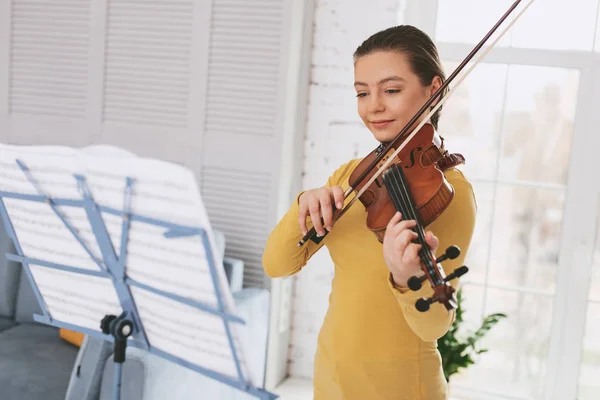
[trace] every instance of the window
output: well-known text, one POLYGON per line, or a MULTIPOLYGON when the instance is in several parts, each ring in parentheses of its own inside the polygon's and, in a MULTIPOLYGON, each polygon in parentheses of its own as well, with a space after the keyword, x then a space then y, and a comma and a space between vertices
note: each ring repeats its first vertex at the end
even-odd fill
MULTIPOLYGON (((575 3, 570 4, 557 0, 545 0, 533 3, 514 26, 506 34, 498 44, 499 47, 507 47, 552 50, 577 50, 588 51, 594 48, 596 29, 596 19, 598 3, 596 0, 579 0, 575 3), (556 29, 561 26, 569 29, 556 29)), ((474 0, 458 0, 453 2, 442 1, 438 2, 435 36, 436 41, 472 44, 476 44, 493 25, 509 8, 515 0, 496 0, 492 2, 486 2, 474 0)), ((523 8, 529 1, 523 0, 517 9, 512 12, 507 22, 523 8)))
MULTIPOLYGON (((462 153, 467 161, 463 170, 475 187, 479 209, 476 230, 466 263, 471 271, 463 279, 466 328, 477 328, 483 316, 502 311, 509 316, 490 331, 481 346, 490 350, 479 357, 478 362, 451 380, 451 395, 457 399, 595 399, 600 390, 600 240, 595 245, 595 259, 591 257, 600 207, 600 180, 592 178, 594 151, 600 141, 591 126, 597 126, 599 117, 592 105, 600 103, 600 82, 595 76, 600 67, 597 23, 599 1, 581 0, 575 5, 555 0, 535 1, 487 56, 462 83, 444 105, 438 132, 446 138, 449 151, 462 153)), ((443 1, 425 0, 409 4, 401 21, 421 27, 435 39, 448 76, 514 1, 485 2, 473 0, 443 1)), ((486 44, 490 44, 529 1, 524 0, 486 44)))
POLYGON ((600 310, 600 218, 599 216, 596 228, 596 243, 593 255, 593 265, 591 271, 591 278, 586 319, 586 329, 584 337, 582 356, 579 379, 579 395, 581 399, 588 399, 597 398, 600 388, 598 380, 600 376, 600 324, 599 322, 600 310))

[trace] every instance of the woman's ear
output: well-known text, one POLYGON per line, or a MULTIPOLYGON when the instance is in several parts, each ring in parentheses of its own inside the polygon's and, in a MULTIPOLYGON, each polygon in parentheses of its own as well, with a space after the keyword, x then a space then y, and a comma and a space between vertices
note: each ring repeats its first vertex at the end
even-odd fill
POLYGON ((442 81, 440 77, 436 75, 432 80, 432 82, 430 86, 430 96, 432 96, 442 85, 442 81))
MULTIPOLYGON (((433 96, 442 85, 442 81, 440 77, 436 75, 432 80, 432 81, 429 87, 429 97, 433 96)), ((439 96, 438 99, 432 103, 432 106, 435 106, 439 100, 439 96)))

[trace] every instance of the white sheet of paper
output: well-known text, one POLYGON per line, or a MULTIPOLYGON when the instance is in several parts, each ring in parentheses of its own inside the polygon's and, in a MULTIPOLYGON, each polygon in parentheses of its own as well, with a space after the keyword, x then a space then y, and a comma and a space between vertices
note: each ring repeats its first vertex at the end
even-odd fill
MULTIPOLYGON (((74 174, 84 175, 96 204, 123 210, 126 177, 134 178, 130 213, 206 230, 215 264, 216 277, 226 312, 235 315, 234 303, 209 221, 194 175, 189 169, 167 162, 136 157, 109 147, 93 147, 87 150, 50 146, 16 146, 0 144, 0 191, 38 194, 16 163, 18 158, 27 166, 44 193, 54 198, 82 199, 74 174)), ((128 278, 157 289, 217 307, 217 297, 201 236, 165 238, 166 229, 132 220, 127 245, 126 272, 128 278)), ((222 319, 208 313, 138 288, 130 289, 151 346, 196 365, 237 378, 237 372, 222 319)), ((32 273, 53 317, 61 321, 98 330, 99 320, 106 314, 120 314, 120 303, 110 280, 34 266, 32 273)), ((3 199, 25 256, 73 267, 98 271, 99 267, 47 204, 3 199)), ((59 205, 59 211, 80 235, 93 257, 102 261, 102 255, 84 209, 59 205)), ((117 257, 120 253, 122 220, 120 216, 101 213, 117 257)), ((248 381, 257 384, 246 369, 235 323, 230 325, 244 375, 248 381)))

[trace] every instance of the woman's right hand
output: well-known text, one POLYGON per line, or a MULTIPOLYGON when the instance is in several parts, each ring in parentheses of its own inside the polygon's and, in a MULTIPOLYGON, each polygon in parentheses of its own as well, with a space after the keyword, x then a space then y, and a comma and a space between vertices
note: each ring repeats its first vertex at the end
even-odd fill
POLYGON ((322 187, 306 191, 299 197, 299 214, 298 221, 301 231, 305 236, 307 232, 306 221, 306 217, 310 214, 312 222, 318 236, 325 236, 325 229, 330 232, 333 226, 333 219, 334 203, 337 210, 342 209, 344 202, 344 191, 339 185, 332 187, 322 187), (321 221, 322 216, 323 222, 321 221))

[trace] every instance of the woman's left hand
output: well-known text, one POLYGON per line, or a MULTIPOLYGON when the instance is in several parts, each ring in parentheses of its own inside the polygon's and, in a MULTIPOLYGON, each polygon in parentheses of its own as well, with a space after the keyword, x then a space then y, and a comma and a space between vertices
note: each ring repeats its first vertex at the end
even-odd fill
MULTIPOLYGON (((387 225, 386 231, 383 242, 383 253, 385 261, 392 275, 395 284, 399 287, 407 287, 407 281, 413 276, 421 277, 424 273, 421 268, 421 264, 419 253, 422 247, 421 245, 413 242, 419 236, 412 230, 416 225, 416 220, 402 220, 402 216, 398 211, 387 225)), ((425 235, 425 239, 433 254, 435 254, 439 244, 438 238, 429 231, 425 235)))

